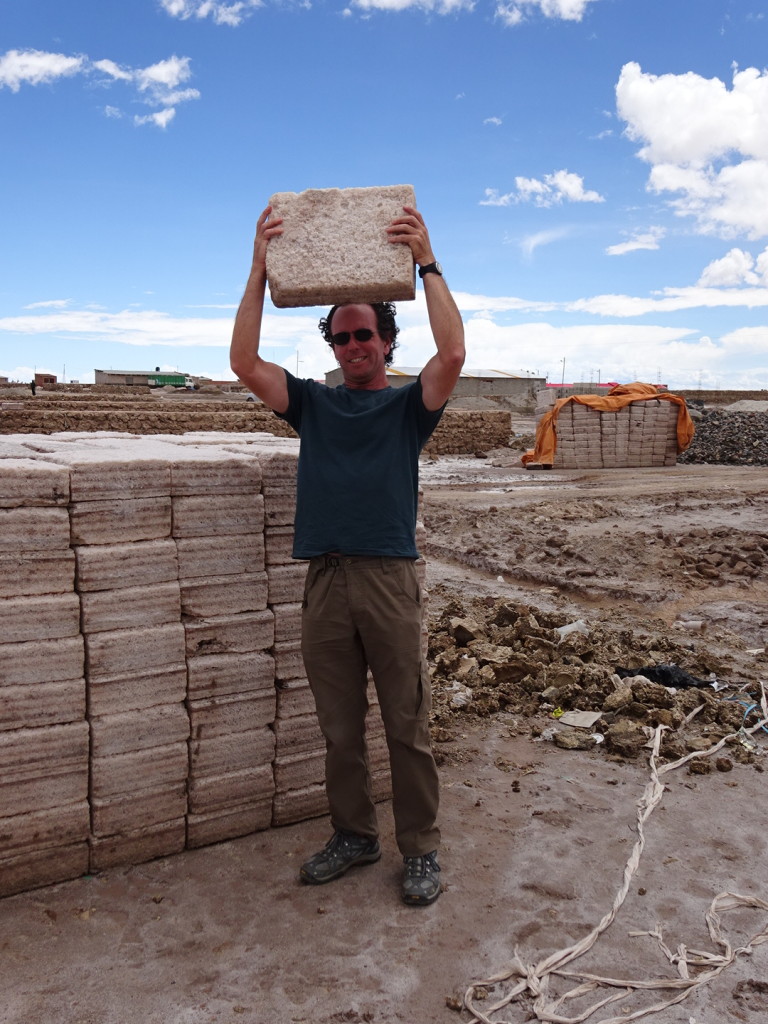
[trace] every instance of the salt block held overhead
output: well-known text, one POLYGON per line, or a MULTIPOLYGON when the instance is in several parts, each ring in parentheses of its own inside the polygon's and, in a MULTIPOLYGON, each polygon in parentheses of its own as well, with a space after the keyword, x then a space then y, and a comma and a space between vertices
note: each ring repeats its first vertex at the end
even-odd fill
POLYGON ((415 192, 410 184, 378 187, 308 190, 300 193, 282 192, 274 194, 269 200, 274 216, 283 218, 283 234, 272 239, 267 250, 267 277, 273 304, 281 308, 320 305, 411 300, 415 298, 415 272, 410 247, 389 244, 386 229, 393 219, 403 214, 403 206, 415 206, 415 192))

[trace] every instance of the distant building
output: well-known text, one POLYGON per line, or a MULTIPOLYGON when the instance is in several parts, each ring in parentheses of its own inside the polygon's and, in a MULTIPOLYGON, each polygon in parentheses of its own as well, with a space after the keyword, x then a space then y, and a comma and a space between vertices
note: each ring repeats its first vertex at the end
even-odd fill
MULTIPOLYGON (((547 378, 510 373, 506 371, 491 369, 463 369, 452 393, 452 398, 500 398, 510 400, 515 404, 522 404, 532 402, 537 391, 545 385, 547 378)), ((415 380, 423 368, 403 367, 387 367, 387 379, 390 386, 400 387, 415 380)), ((325 383, 333 388, 344 381, 341 368, 337 368, 325 374, 325 383)))
POLYGON ((36 386, 55 385, 57 384, 57 376, 49 373, 34 373, 34 379, 36 386))
POLYGON ((152 387, 160 387, 168 385, 179 387, 194 387, 194 381, 189 375, 183 372, 163 372, 157 366, 154 371, 142 370, 134 371, 94 370, 96 385, 112 385, 133 386, 140 385, 152 387))

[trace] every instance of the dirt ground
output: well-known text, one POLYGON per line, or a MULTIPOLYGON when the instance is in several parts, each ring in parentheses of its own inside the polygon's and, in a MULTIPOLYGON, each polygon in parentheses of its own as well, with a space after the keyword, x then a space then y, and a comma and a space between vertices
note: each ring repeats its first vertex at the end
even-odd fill
MULTIPOLYGON (((588 1017, 589 1022, 626 1020, 676 994, 674 990, 631 991, 640 980, 682 977, 651 932, 661 933, 668 954, 699 958, 688 972, 697 977, 768 929, 765 764, 767 732, 738 733, 759 721, 760 680, 768 682, 768 491, 765 468, 688 466, 656 470, 530 472, 519 467, 519 453, 501 449, 482 458, 448 457, 423 464, 436 754, 441 768, 444 893, 430 909, 405 908, 398 898, 399 865, 388 804, 380 805, 383 859, 325 887, 302 887, 295 878, 299 862, 328 838, 328 820, 320 819, 0 900, 0 1024, 336 1024, 449 1024, 473 1020, 461 1001, 469 985, 509 971, 517 955, 524 968, 541 963, 591 934, 627 888, 616 918, 565 971, 622 979, 628 985, 571 998, 552 1015, 533 1007, 532 987, 503 1009, 491 1010, 511 988, 509 980, 474 989, 477 1008, 491 1021, 574 1020, 612 991, 622 997, 588 1017), (704 684, 671 695, 647 682, 626 684, 614 672, 672 663, 704 684), (666 724, 659 768, 696 756, 665 774, 650 797, 647 736, 666 724), (720 913, 723 943, 714 942, 705 918, 715 897, 730 891, 756 903, 720 913), (598 710, 602 717, 587 730, 561 724, 560 711, 598 710), (624 870, 638 843, 637 803, 644 797, 648 813, 639 860, 624 870), (564 638, 556 630, 580 620, 584 625, 564 638), (517 671, 504 674, 499 647, 517 671), (641 732, 643 746, 623 745, 641 732), (583 749, 564 749, 575 735, 583 749)), ((682 1002, 643 1019, 664 1024, 757 1024, 768 1019, 768 946, 756 944, 682 1002)), ((563 994, 578 980, 552 977, 549 993, 563 994)))

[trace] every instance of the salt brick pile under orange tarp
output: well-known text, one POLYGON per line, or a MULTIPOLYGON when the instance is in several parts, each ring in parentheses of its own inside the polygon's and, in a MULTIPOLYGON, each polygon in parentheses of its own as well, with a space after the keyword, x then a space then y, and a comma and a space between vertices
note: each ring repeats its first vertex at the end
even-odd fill
POLYGON ((585 405, 602 412, 615 412, 632 403, 651 399, 671 401, 679 406, 677 425, 677 442, 678 452, 685 451, 693 440, 695 429, 683 397, 661 390, 650 384, 636 382, 624 385, 616 385, 605 395, 574 395, 558 399, 551 410, 542 417, 537 426, 535 438, 535 448, 523 454, 520 461, 524 464, 553 465, 557 444, 556 424, 559 411, 570 402, 585 405))

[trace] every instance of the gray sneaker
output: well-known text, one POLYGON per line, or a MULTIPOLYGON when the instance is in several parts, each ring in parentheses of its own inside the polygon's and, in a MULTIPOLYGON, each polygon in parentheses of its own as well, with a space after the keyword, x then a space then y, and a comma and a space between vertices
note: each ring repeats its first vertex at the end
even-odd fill
POLYGON ((299 876, 301 881, 310 884, 324 884, 341 876, 350 868, 356 865, 376 862, 381 858, 380 842, 351 833, 337 831, 322 850, 317 853, 301 866, 299 876))
POLYGON ((434 902, 441 893, 441 885, 439 876, 440 870, 437 860, 437 852, 433 851, 425 855, 403 858, 405 867, 402 885, 402 899, 407 904, 417 906, 425 906, 434 902))

